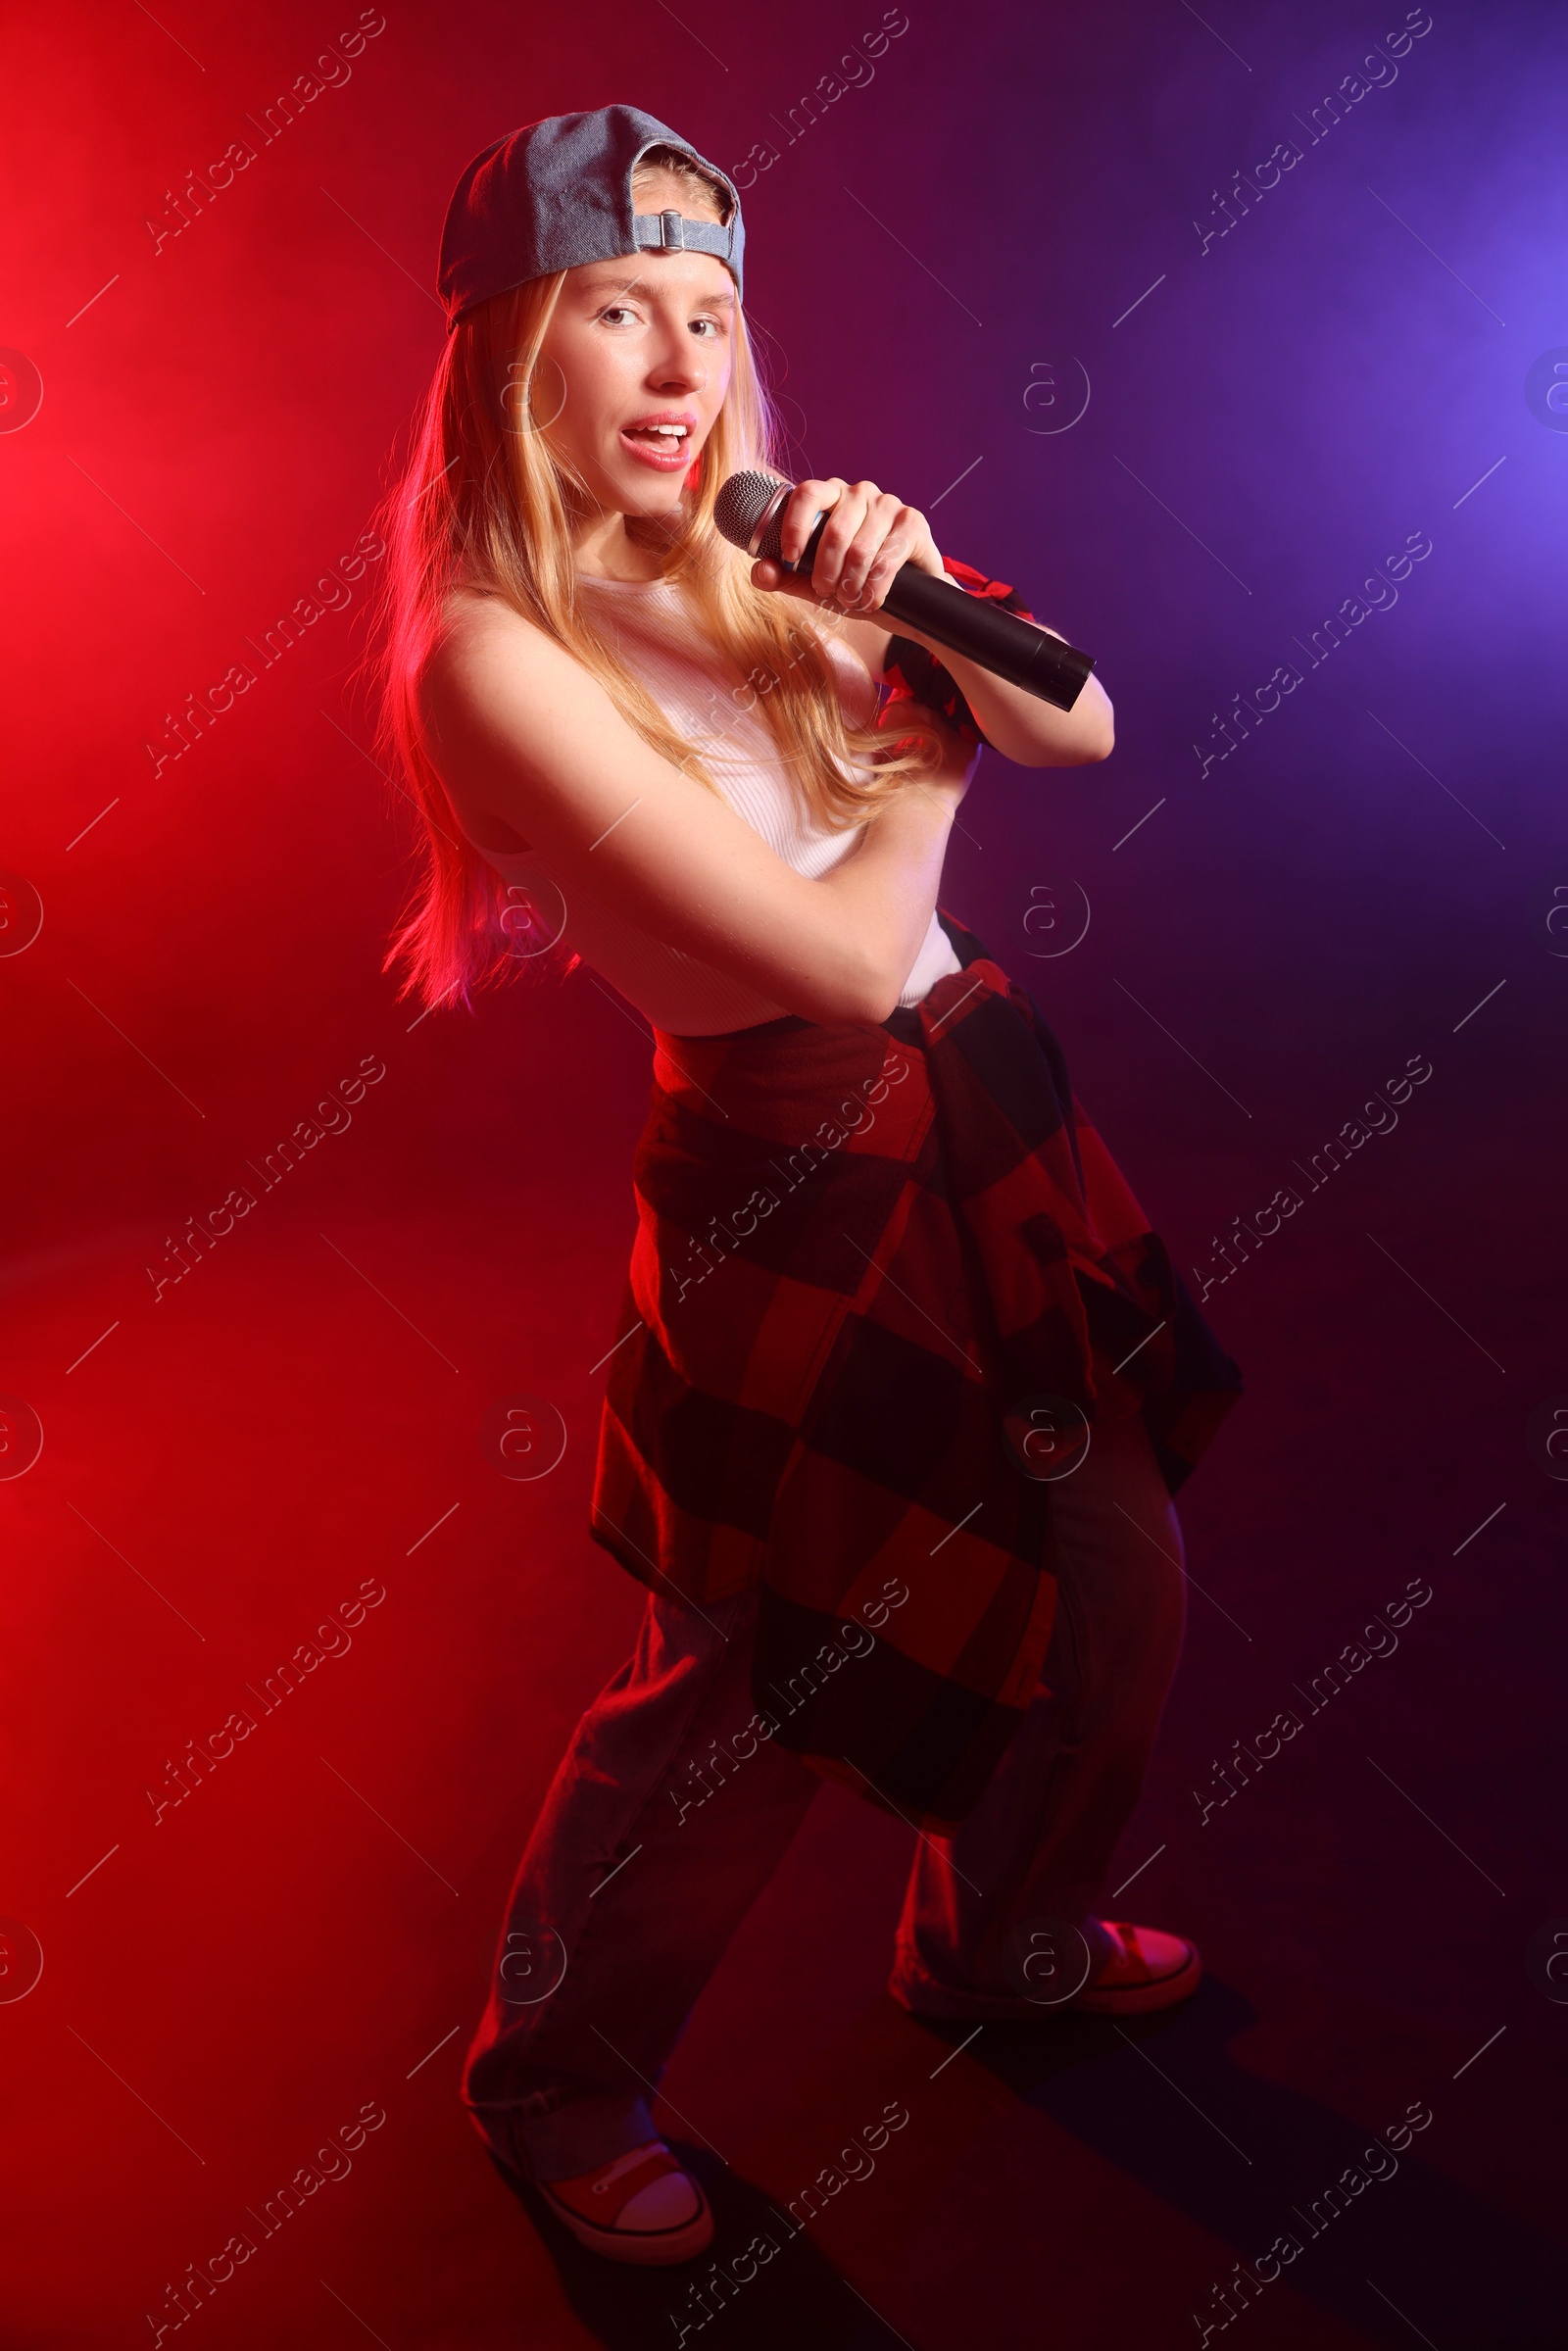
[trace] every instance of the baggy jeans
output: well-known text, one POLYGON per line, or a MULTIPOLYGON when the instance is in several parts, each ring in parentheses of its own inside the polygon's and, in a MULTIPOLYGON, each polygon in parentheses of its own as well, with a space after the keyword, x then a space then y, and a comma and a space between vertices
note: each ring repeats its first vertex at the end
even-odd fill
MULTIPOLYGON (((650 1593, 635 1651, 581 1717, 522 1857, 501 1936, 490 1999, 466 2064, 463 2097, 481 2135, 504 2165, 527 2180, 562 2180, 594 2168, 658 2135, 649 2105, 685 2021, 747 1911, 778 1864, 822 1782, 803 1761, 755 1732, 750 1671, 756 1592, 698 1608, 650 1593)), ((916 1838, 888 1988, 911 2012, 959 2020, 1040 2019, 1074 1951, 1079 1979, 1110 1946, 1092 1910, 1139 1794, 1186 1624, 1184 1552, 1178 1521, 1141 1419, 1098 1423, 1087 1458, 1053 1489, 1059 1601, 1039 1690, 976 1807, 950 1839, 916 1838)))

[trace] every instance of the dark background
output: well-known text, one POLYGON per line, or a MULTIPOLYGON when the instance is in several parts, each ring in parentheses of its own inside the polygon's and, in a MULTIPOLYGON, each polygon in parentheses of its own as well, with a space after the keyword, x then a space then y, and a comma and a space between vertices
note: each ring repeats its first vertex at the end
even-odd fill
POLYGON ((3 2045, 9 2346, 143 2343, 178 2315, 164 2295, 368 2102, 386 2123, 188 2322, 213 2346, 674 2343, 688 2274, 614 2274, 546 2243, 487 2169, 454 2095, 510 1873, 572 1720, 628 1648, 642 1595, 585 1534, 601 1358, 614 1337, 650 1049, 640 1021, 581 970, 416 1021, 378 967, 413 870, 410 812, 367 755, 366 577, 176 761, 144 749, 356 543, 443 343, 434 251, 450 188, 473 152, 522 121, 622 99, 647 107, 734 172, 758 141, 779 150, 747 192, 748 289, 806 470, 870 475, 929 513, 943 549, 1020 586, 1037 614, 1099 655, 1120 736, 1110 764, 1052 775, 984 755, 944 899, 1041 998, 1086 1102, 1196 1289, 1229 1224, 1294 1184, 1303 1204, 1205 1303, 1250 1391, 1181 1500, 1195 1589, 1186 1660, 1109 1908, 1197 1935, 1210 1978, 1189 2009, 1136 2030, 988 2032, 955 2059, 881 1989, 908 1832, 830 1790, 692 2021, 660 2118, 714 2182, 727 2256, 894 2097, 910 2126, 704 2341, 906 2345, 1192 2343, 1218 2285, 1413 2104, 1433 2117, 1408 2153, 1235 2323, 1255 2343, 1512 2348, 1560 2341, 1562 2045, 1568 2015, 1544 1962, 1568 1915, 1561 1822, 1563 1463, 1544 1442, 1568 1387, 1561 1200, 1568 860, 1561 805, 1564 426, 1543 389, 1568 346, 1560 132, 1568 22, 1555 7, 1438 3, 1393 79, 1310 139, 1311 110, 1406 20, 1400 6, 1119 0, 1092 9, 915 0, 873 73, 791 140, 787 114, 881 18, 877 8, 389 6, 346 81, 265 145, 249 125, 356 16, 305 8, 63 5, 0 30, 7 752, 5 1396, 3 2045), (161 1818, 145 1791, 368 1579, 386 1591, 338 1655, 161 1818), (1195 1793, 1414 1579, 1433 1593, 1399 1636, 1206 1822, 1195 1793), (367 1057, 386 1067, 352 1114, 175 1286, 167 1248, 367 1057), (510 1482, 480 1446, 487 1414, 522 1395, 560 1413, 566 1450, 548 1477, 510 1482), (1415 1055, 1433 1068, 1397 1119, 1314 1191, 1297 1171, 1415 1055), (1315 668, 1297 648, 1414 533, 1432 553, 1315 668), (144 222, 241 136, 257 159, 161 248, 144 222), (1204 774, 1216 712, 1294 660, 1302 684, 1204 774), (1303 155, 1222 239, 1214 193, 1290 138, 1303 155))

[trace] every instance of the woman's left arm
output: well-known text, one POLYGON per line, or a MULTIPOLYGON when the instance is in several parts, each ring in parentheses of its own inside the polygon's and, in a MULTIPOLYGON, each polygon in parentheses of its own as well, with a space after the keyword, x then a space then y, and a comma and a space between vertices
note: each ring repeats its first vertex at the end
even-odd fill
POLYGON ((925 517, 871 482, 849 483, 836 478, 799 483, 783 514, 782 546, 786 561, 799 561, 819 513, 828 514, 808 582, 764 560, 753 566, 755 584, 817 604, 833 605, 876 676, 889 640, 896 636, 916 642, 956 682, 984 739, 1010 759, 1025 766, 1071 765, 1103 759, 1113 747, 1113 708, 1097 678, 1090 676, 1070 712, 1041 701, 906 624, 884 619, 879 608, 896 572, 906 562, 939 578, 950 578, 925 517))

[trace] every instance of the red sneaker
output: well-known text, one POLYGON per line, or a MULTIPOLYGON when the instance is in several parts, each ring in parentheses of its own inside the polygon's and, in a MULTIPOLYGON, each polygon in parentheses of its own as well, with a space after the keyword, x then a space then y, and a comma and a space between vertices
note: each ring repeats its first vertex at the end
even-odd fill
POLYGON ((1139 2014, 1174 2006, 1189 1997, 1201 1980, 1201 1962, 1197 1946, 1186 1938, 1153 1929, 1113 1921, 1099 1921, 1115 1945, 1111 1955, 1092 1973, 1084 1988, 1064 2005, 1102 2014, 1139 2014))
POLYGON ((712 2213, 699 2182, 683 2170, 663 2141, 656 2139, 582 2175, 535 2184, 542 2197, 581 2243, 611 2260, 641 2265, 672 2264, 696 2256, 710 2244, 715 2231, 712 2213))

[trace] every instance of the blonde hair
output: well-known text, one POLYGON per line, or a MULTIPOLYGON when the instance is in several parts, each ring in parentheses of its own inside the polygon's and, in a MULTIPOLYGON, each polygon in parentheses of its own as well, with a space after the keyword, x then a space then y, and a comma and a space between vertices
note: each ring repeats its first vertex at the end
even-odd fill
MULTIPOLYGON (((551 449, 534 408, 549 409, 549 377, 540 370, 541 349, 567 272, 561 271, 497 296, 459 318, 414 423, 409 460, 376 515, 389 554, 378 592, 377 751, 420 814, 421 870, 382 964, 403 969, 398 994, 431 1005, 454 998, 471 1007, 473 992, 518 969, 507 884, 466 838, 422 742, 416 710, 418 680, 443 632, 447 596, 459 584, 493 594, 574 655, 602 685, 640 738, 710 790, 717 790, 694 746, 676 731, 577 594, 571 521, 584 494, 580 480, 551 449)), ((892 791, 931 769, 939 755, 934 723, 919 706, 903 705, 899 733, 849 721, 816 625, 802 606, 754 587, 748 559, 719 535, 712 519, 717 490, 732 471, 761 467, 782 473, 782 435, 737 305, 729 391, 673 517, 661 523, 628 518, 628 534, 660 556, 660 577, 683 584, 710 640, 733 678, 737 708, 758 708, 809 808, 833 830, 863 822, 892 791)), ((674 175, 686 201, 723 217, 729 202, 722 188, 675 151, 653 149, 635 176, 674 175)))

